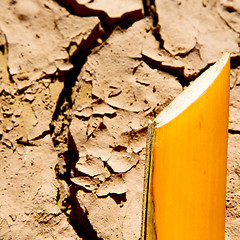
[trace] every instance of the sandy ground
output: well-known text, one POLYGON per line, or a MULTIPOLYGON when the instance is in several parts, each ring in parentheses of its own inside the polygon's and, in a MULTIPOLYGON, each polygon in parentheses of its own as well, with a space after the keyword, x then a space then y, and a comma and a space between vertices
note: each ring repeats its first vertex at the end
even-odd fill
POLYGON ((231 68, 228 177, 226 209, 226 240, 240 240, 240 207, 240 197, 239 193, 240 181, 240 124, 240 5, 238 0, 198 0, 194 1, 180 0, 159 0, 151 1, 131 0, 125 1, 101 0, 1 0, 0 5, 0 133, 0 175, 0 239, 65 239, 74 239, 135 240, 140 238, 143 180, 147 127, 148 121, 152 119, 165 107, 192 81, 220 57, 223 52, 231 51, 231 68))

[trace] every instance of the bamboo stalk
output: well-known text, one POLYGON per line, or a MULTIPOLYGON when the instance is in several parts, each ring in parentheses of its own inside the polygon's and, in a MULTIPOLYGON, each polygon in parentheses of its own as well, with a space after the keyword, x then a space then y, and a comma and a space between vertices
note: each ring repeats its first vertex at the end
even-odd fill
POLYGON ((226 187, 227 155, 228 124, 229 102, 229 89, 230 65, 229 54, 224 54, 222 58, 199 77, 184 91, 164 110, 160 114, 149 126, 148 149, 145 178, 145 185, 143 209, 142 231, 141 240, 225 240, 225 209, 226 187))

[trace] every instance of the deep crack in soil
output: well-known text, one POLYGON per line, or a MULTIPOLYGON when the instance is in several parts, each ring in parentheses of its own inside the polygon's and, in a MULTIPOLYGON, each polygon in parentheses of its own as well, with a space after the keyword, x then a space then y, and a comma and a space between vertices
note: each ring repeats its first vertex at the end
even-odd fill
MULTIPOLYGON (((96 48, 101 46, 111 34, 116 27, 126 29, 131 26, 134 22, 138 21, 144 17, 141 9, 126 13, 118 18, 110 18, 105 12, 91 9, 79 4, 74 0, 69 1, 63 0, 56 0, 60 5, 64 7, 72 14, 79 16, 98 16, 101 22, 92 31, 88 38, 81 43, 70 57, 70 61, 74 67, 67 72, 59 73, 64 82, 64 87, 58 99, 56 108, 54 112, 50 126, 52 140, 58 154, 59 162, 55 168, 57 178, 61 181, 65 181, 69 187, 69 192, 64 199, 59 198, 64 206, 64 211, 68 218, 70 223, 78 235, 80 237, 87 240, 92 240, 103 239, 97 237, 97 233, 93 228, 88 218, 87 212, 84 212, 79 203, 76 197, 78 187, 70 181, 71 171, 75 171, 75 165, 78 159, 78 152, 73 139, 69 131, 69 126, 71 122, 71 112, 74 101, 74 90, 77 79, 82 67, 86 61, 88 55, 96 48)), ((119 201, 117 197, 115 201, 119 201)))

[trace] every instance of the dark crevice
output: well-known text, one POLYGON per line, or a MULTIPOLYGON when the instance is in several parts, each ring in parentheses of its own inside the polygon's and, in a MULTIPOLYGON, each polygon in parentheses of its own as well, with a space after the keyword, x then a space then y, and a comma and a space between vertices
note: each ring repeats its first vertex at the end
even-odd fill
POLYGON ((184 70, 185 68, 181 66, 182 67, 168 65, 162 64, 162 62, 152 59, 142 54, 143 61, 150 67, 154 69, 157 69, 168 73, 177 78, 177 79, 182 86, 182 87, 189 86, 190 82, 192 81, 200 75, 205 71, 211 66, 214 64, 212 63, 207 64, 203 69, 202 69, 198 72, 191 75, 186 76, 184 72, 184 70))
POLYGON ((84 211, 83 210, 80 206, 78 200, 76 196, 77 194, 77 190, 75 186, 71 184, 70 189, 70 198, 71 212, 69 217, 69 221, 72 226, 78 235, 80 237, 84 239, 85 240, 103 240, 102 238, 98 238, 97 235, 96 231, 93 228, 88 219, 88 213, 84 211))
POLYGON ((80 60, 78 59, 84 57, 82 56, 87 56, 96 48, 101 46, 111 34, 118 25, 121 29, 126 29, 130 27, 133 23, 142 19, 143 19, 142 11, 138 10, 133 12, 124 14, 121 18, 116 21, 116 25, 105 27, 103 25, 101 21, 101 24, 97 24, 87 39, 80 44, 77 49, 70 58, 70 62, 74 65, 80 60))
POLYGON ((109 195, 116 203, 116 204, 120 205, 118 204, 122 204, 122 203, 127 201, 126 194, 127 193, 116 194, 118 193, 110 193, 109 195))
POLYGON ((5 54, 5 46, 4 45, 0 45, 0 53, 1 51, 4 56, 5 54))
POLYGON ((18 144, 26 146, 37 146, 37 145, 33 143, 29 140, 25 140, 22 138, 18 139, 17 139, 16 143, 17 141, 17 145, 18 144))
POLYGON ((156 9, 155 0, 143 0, 143 2, 144 12, 145 16, 151 16, 153 21, 153 25, 155 28, 158 24, 158 15, 156 9))
POLYGON ((116 26, 117 25, 122 29, 127 29, 132 26, 132 24, 144 18, 144 17, 143 13, 141 9, 137 10, 131 12, 128 12, 122 15, 120 19, 116 22, 116 26))
POLYGON ((165 65, 158 61, 148 57, 146 55, 142 54, 143 61, 149 66, 152 68, 160 70, 168 73, 176 77, 183 76, 184 76, 184 67, 176 67, 169 65, 165 65))
POLYGON ((228 129, 228 133, 233 134, 240 134, 240 130, 228 129))
POLYGON ((159 43, 159 47, 160 49, 164 49, 164 41, 161 35, 160 30, 161 28, 159 22, 159 17, 157 12, 156 3, 155 5, 155 0, 143 0, 144 12, 145 16, 150 16, 152 18, 153 26, 152 32, 155 38, 159 43))
POLYGON ((107 18, 107 14, 105 12, 98 10, 91 9, 87 7, 84 5, 80 4, 75 0, 55 0, 56 2, 64 8, 65 8, 73 15, 84 17, 97 16, 102 19, 107 18))
MULTIPOLYGON (((65 167, 63 171, 57 171, 56 174, 57 178, 64 181, 69 185, 70 195, 66 202, 67 207, 71 209, 69 215, 67 214, 70 223, 78 236, 85 240, 99 240, 96 232, 90 222, 86 213, 82 209, 79 204, 76 196, 78 188, 73 184, 72 184, 70 179, 72 173, 75 169, 75 165, 78 160, 78 154, 76 146, 72 137, 69 131, 69 126, 71 122, 71 111, 73 104, 73 100, 72 96, 74 87, 83 65, 86 61, 86 58, 92 48, 88 48, 85 52, 81 51, 81 48, 78 48, 78 52, 76 52, 71 59, 70 57, 70 61, 75 67, 69 71, 64 73, 64 87, 59 97, 55 111, 53 115, 52 120, 50 127, 52 138, 53 143, 59 155, 59 159, 63 159, 65 162, 65 167), (61 147, 68 144, 68 150, 62 152, 61 147), (59 116, 63 116, 65 120, 60 120, 59 116), (55 130, 58 129, 60 124, 60 130, 55 130)), ((95 42, 93 42, 92 46, 95 46, 95 42)), ((56 165, 57 170, 58 165, 56 165)), ((87 39, 85 44, 87 43, 87 39)))
POLYGON ((83 210, 80 205, 77 198, 77 192, 80 188, 79 186, 70 183, 70 178, 72 174, 71 171, 76 169, 75 167, 79 157, 79 155, 75 142, 69 131, 69 139, 67 156, 66 156, 68 160, 66 171, 67 169, 66 179, 69 186, 70 192, 70 199, 69 203, 71 207, 71 211, 69 217, 69 221, 78 235, 80 237, 84 239, 85 240, 101 240, 101 238, 98 238, 96 232, 90 222, 88 218, 88 213, 84 211, 83 210))
MULTIPOLYGON (((111 31, 105 31, 101 28, 100 24, 97 24, 92 31, 88 38, 79 45, 77 49, 72 55, 69 60, 74 65, 79 65, 79 59, 82 59, 84 55, 85 57, 89 55, 93 49, 101 45, 100 44, 98 40, 99 39, 101 39, 103 43, 107 38, 108 38, 111 33, 111 31)), ((81 70, 80 66, 79 69, 81 70)))
POLYGON ((185 76, 184 74, 177 77, 177 78, 182 86, 184 87, 185 86, 189 86, 190 82, 194 80, 198 77, 209 68, 215 63, 208 63, 207 65, 198 72, 188 76, 185 76))
POLYGON ((105 116, 112 119, 113 118, 117 116, 117 114, 115 113, 108 113, 104 114, 105 116))
MULTIPOLYGON (((2 54, 7 56, 9 47, 8 44, 7 38, 6 36, 1 29, 0 27, 0 50, 2 53, 2 54)), ((12 76, 10 72, 9 64, 8 63, 7 68, 8 78, 10 82, 10 83, 14 83, 12 76)))
POLYGON ((76 165, 76 164, 79 158, 79 152, 78 152, 76 144, 70 132, 69 133, 69 145, 68 143, 69 147, 68 146, 69 150, 69 156, 71 160, 71 163, 70 161, 68 172, 69 172, 68 176, 69 178, 71 177, 75 177, 78 172, 77 169, 75 173, 76 165), (71 176, 71 170, 75 171, 74 172, 74 176, 71 176))
POLYGON ((224 6, 224 8, 227 12, 232 13, 233 12, 237 12, 237 10, 232 6, 231 6, 227 5, 229 6, 224 6))
POLYGON ((136 130, 132 130, 130 133, 131 138, 133 138, 138 134, 142 134, 147 132, 148 126, 146 126, 141 128, 140 128, 136 130))
MULTIPOLYGON (((68 149, 63 155, 66 165, 65 171, 64 175, 58 177, 58 179, 65 181, 68 185, 70 194, 65 200, 64 198, 62 205, 63 205, 70 210, 70 213, 65 212, 68 218, 69 222, 79 237, 85 240, 101 240, 101 238, 98 238, 96 232, 90 222, 88 218, 88 213, 82 209, 78 201, 77 197, 77 193, 81 188, 71 182, 70 178, 75 176, 75 172, 73 175, 72 171, 76 169, 75 166, 78 160, 79 156, 77 148, 73 138, 69 131, 68 136, 68 149)), ((60 193, 58 193, 58 202, 61 198, 60 193)))
POLYGON ((164 41, 162 37, 160 32, 160 28, 161 28, 159 24, 153 29, 153 34, 155 38, 159 43, 159 47, 160 49, 164 49, 168 52, 164 47, 164 41))
POLYGON ((234 55, 232 55, 230 59, 231 67, 231 68, 235 68, 234 69, 240 66, 240 55, 238 54, 234 55))
POLYGON ((49 130, 45 130, 43 133, 36 137, 30 140, 30 141, 34 141, 39 140, 50 134, 52 132, 49 130))
POLYGON ((126 195, 126 191, 125 193, 119 193, 121 194, 115 193, 110 193, 106 195, 102 196, 98 196, 98 198, 107 198, 108 196, 112 198, 115 202, 117 205, 118 203, 118 205, 123 203, 127 201, 126 195))
POLYGON ((75 0, 54 0, 58 3, 63 7, 67 9, 71 14, 82 17, 87 17, 94 16, 98 17, 101 22, 102 27, 106 30, 108 29, 110 30, 118 25, 124 28, 129 27, 132 21, 132 23, 141 19, 144 17, 141 9, 137 9, 137 10, 125 13, 121 16, 112 18, 108 16, 108 15, 105 11, 101 10, 97 10, 89 8, 82 4, 80 4, 75 0))
MULTIPOLYGON (((76 0, 56 0, 60 5, 68 10, 72 14, 79 16, 96 16, 100 18, 101 23, 97 24, 92 30, 90 35, 77 46, 77 50, 70 56, 69 60, 74 67, 68 71, 63 72, 59 71, 57 73, 58 75, 64 83, 63 89, 59 96, 50 126, 50 131, 53 143, 59 158, 59 162, 55 165, 56 176, 59 181, 63 181, 68 185, 69 191, 68 197, 62 200, 60 190, 59 193, 58 200, 63 209, 69 209, 64 211, 75 231, 79 237, 85 240, 99 240, 96 233, 88 218, 88 213, 83 210, 77 198, 77 193, 81 188, 71 182, 71 177, 75 177, 82 174, 75 167, 79 157, 77 148, 73 138, 70 133, 69 128, 72 118, 72 109, 74 101, 74 97, 77 80, 83 66, 86 63, 88 55, 97 50, 101 47, 115 29, 118 27, 125 29, 129 27, 135 22, 142 19, 144 17, 141 10, 137 10, 123 14, 120 18, 111 18, 103 11, 90 9, 83 5, 78 4, 76 0)), ((113 174, 113 170, 107 165, 108 170, 113 174)), ((115 117, 113 113, 110 117, 115 117)))
POLYGON ((122 151, 126 151, 127 147, 125 146, 117 145, 117 146, 113 148, 113 150, 118 152, 122 151))
POLYGON ((74 116, 79 119, 84 121, 88 121, 90 119, 90 115, 89 117, 81 116, 80 116, 76 114, 74 116))
POLYGON ((200 51, 197 49, 196 48, 196 46, 193 47, 193 48, 188 51, 181 53, 181 52, 176 54, 176 55, 173 56, 178 56, 182 58, 184 58, 188 56, 189 55, 191 54, 189 53, 195 52, 193 51, 197 50, 199 55, 200 55, 200 51))
POLYGON ((104 167, 108 169, 106 170, 108 170, 110 174, 115 174, 114 170, 111 168, 107 162, 104 162, 104 167))
MULTIPOLYGON (((81 186, 77 184, 73 183, 71 184, 74 185, 76 189, 76 191, 81 191, 85 193, 92 193, 92 190, 89 189, 84 186, 81 186)), ((85 174, 85 176, 88 176, 89 178, 89 176, 85 174)))
MULTIPOLYGON (((80 171, 76 168, 74 169, 72 169, 72 174, 73 172, 74 177, 89 177, 91 180, 93 177, 81 171, 80 171)), ((80 190, 82 190, 81 188, 80 190)))

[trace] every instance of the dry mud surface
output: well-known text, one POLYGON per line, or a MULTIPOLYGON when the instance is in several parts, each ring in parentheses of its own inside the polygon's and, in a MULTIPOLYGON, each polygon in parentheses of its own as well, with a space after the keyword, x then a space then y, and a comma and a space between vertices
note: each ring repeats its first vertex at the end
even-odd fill
POLYGON ((40 239, 74 239, 135 240, 140 238, 141 211, 146 138, 148 121, 152 119, 165 107, 192 81, 219 58, 224 51, 231 51, 231 88, 229 134, 228 180, 226 210, 226 240, 240 240, 240 167, 239 163, 240 145, 240 5, 238 0, 171 0, 142 1, 138 0, 118 1, 110 0, 1 0, 0 5, 0 162, 0 239, 40 239))

